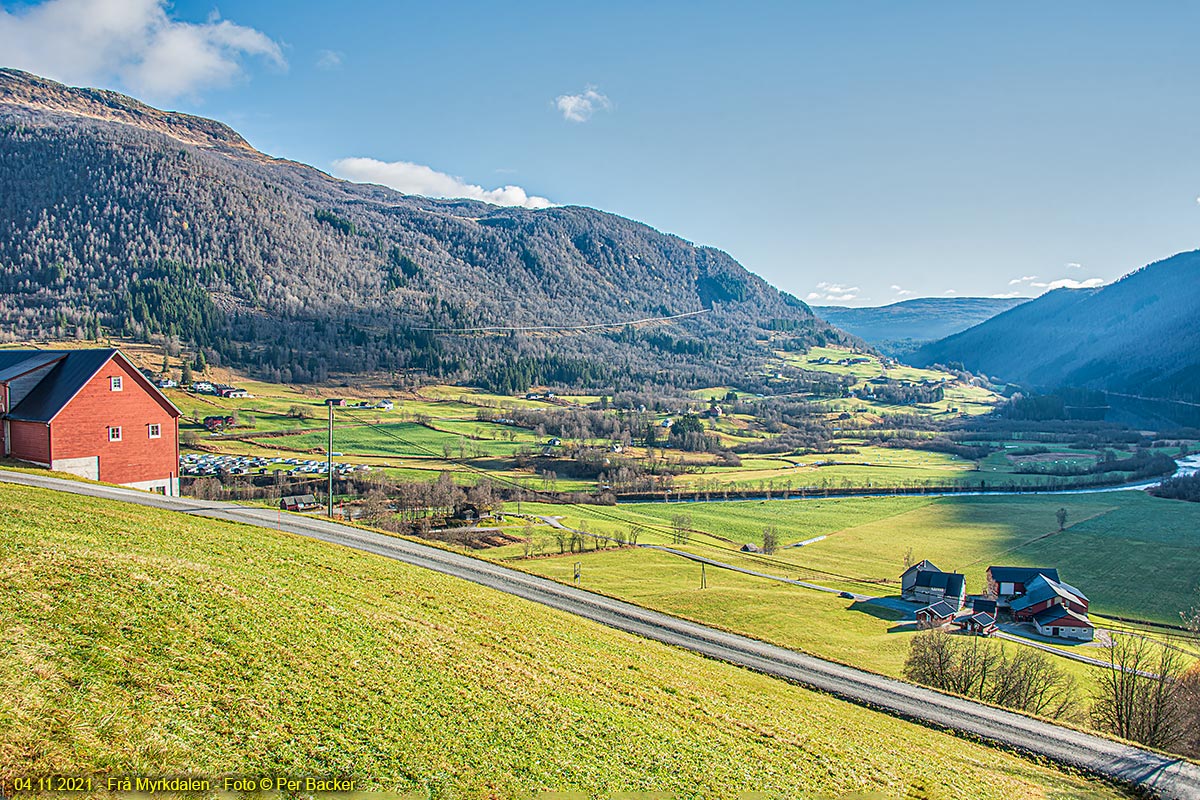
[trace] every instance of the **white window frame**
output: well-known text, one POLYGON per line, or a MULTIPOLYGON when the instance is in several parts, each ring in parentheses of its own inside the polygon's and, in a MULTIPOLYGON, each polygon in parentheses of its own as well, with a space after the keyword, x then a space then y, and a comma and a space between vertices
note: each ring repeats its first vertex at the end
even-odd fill
POLYGON ((108 426, 108 442, 122 442, 122 428, 119 426, 108 426))
POLYGON ((110 391, 117 392, 123 391, 123 380, 122 376, 112 376, 110 379, 110 391))
POLYGON ((156 423, 148 424, 148 437, 151 439, 157 439, 161 438, 161 424, 156 423))

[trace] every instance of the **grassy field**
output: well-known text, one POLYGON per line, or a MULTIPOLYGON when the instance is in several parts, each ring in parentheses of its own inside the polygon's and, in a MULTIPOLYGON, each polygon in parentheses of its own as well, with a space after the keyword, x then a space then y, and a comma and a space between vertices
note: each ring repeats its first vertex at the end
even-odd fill
POLYGON ((1196 604, 1200 587, 1200 506, 1130 491, 1075 495, 993 496, 940 498, 852 498, 815 500, 624 504, 614 509, 524 505, 524 509, 546 514, 565 513, 566 523, 589 517, 593 531, 608 532, 624 527, 605 518, 615 516, 660 529, 643 535, 642 542, 667 542, 671 520, 678 514, 688 514, 695 533, 689 549, 725 560, 746 558, 728 549, 746 542, 761 544, 764 527, 776 526, 785 545, 825 535, 825 539, 801 548, 781 548, 773 557, 753 556, 754 564, 773 563, 781 573, 860 591, 872 582, 892 582, 877 589, 882 594, 894 592, 908 550, 916 560, 928 558, 944 570, 964 573, 969 593, 983 591, 986 567, 999 564, 1057 567, 1063 579, 1086 592, 1096 613, 1177 625, 1180 611, 1196 604), (1057 532, 1056 512, 1061 507, 1069 512, 1066 530, 1057 532), (861 579, 868 584, 852 584, 825 577, 824 572, 861 579))
POLYGON ((8 656, 0 665, 0 777, 62 773, 321 774, 357 778, 361 787, 417 791, 422 797, 515 798, 543 789, 578 790, 598 798, 629 790, 658 790, 684 797, 726 798, 749 789, 777 798, 876 791, 887 797, 1104 798, 1122 796, 1106 786, 754 674, 641 640, 448 577, 292 536, 120 504, 10 486, 0 492, 0 633, 8 656))
MULTIPOLYGON (((704 569, 705 588, 701 589, 701 565, 669 553, 643 548, 625 548, 519 560, 509 564, 566 583, 573 583, 574 564, 581 564, 580 586, 683 617, 887 675, 900 678, 915 629, 914 623, 902 621, 900 612, 873 604, 842 598, 836 595, 709 566, 704 569)), ((1081 700, 1096 680, 1097 668, 1065 658, 1055 660, 1056 666, 1073 675, 1084 689, 1081 700)), ((772 574, 771 566, 735 556, 724 560, 772 574)), ((1070 718, 1076 725, 1087 725, 1085 701, 1070 718)), ((1023 645, 995 640, 985 644, 994 648, 1017 648, 1023 645)), ((776 566, 775 572, 787 576, 790 570, 776 566)), ((1105 651, 1091 650, 1088 655, 1103 657, 1105 651)))

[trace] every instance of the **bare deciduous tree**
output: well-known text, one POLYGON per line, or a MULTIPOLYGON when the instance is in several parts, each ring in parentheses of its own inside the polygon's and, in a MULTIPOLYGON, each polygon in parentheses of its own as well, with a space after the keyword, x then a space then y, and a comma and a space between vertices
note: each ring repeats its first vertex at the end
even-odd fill
POLYGON ((767 554, 772 554, 776 552, 779 544, 779 533, 777 528, 773 526, 769 526, 763 530, 763 552, 767 554))
POLYGON ((672 542, 675 544, 687 544, 690 539, 690 530, 692 522, 692 517, 688 514, 677 514, 672 517, 672 542))
POLYGON ((1163 749, 1170 749, 1181 744, 1187 733, 1188 717, 1182 682, 1183 662, 1179 652, 1137 635, 1114 635, 1110 655, 1110 662, 1097 681, 1095 700, 1092 707, 1092 717, 1098 727, 1122 738, 1163 749))
POLYGON ((977 637, 954 637, 943 631, 932 629, 913 638, 904 668, 904 675, 909 680, 943 690, 1031 713, 1057 718, 1069 715, 1075 709, 1076 689, 1074 677, 1056 667, 1046 654, 1021 647, 1011 654, 1005 647, 977 637))

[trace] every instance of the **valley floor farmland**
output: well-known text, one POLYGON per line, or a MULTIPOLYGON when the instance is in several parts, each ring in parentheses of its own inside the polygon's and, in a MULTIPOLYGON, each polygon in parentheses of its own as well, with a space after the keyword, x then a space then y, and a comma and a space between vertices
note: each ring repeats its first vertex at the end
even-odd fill
POLYGON ((358 777, 369 787, 454 793, 465 797, 516 797, 538 789, 579 789, 599 797, 630 789, 670 791, 689 797, 723 797, 748 788, 781 798, 800 794, 875 791, 894 796, 1009 798, 1107 798, 1123 796, 1110 787, 754 674, 632 637, 456 579, 302 538, 131 505, 8 485, 0 495, 0 514, 7 522, 0 544, 0 632, 10 656, 0 666, 0 775, 140 771, 324 773, 358 777))
POLYGON ((854 590, 897 594, 907 552, 917 561, 927 558, 944 570, 964 573, 968 592, 982 592, 986 567, 995 564, 1053 567, 1088 595, 1094 613, 1177 626, 1180 612, 1196 604, 1200 583, 1200 505, 1151 497, 1140 490, 1094 494, 920 498, 916 497, 623 504, 614 509, 525 504, 539 514, 565 514, 566 523, 586 519, 594 532, 611 533, 623 527, 615 518, 649 527, 640 542, 666 542, 673 519, 685 514, 693 533, 686 549, 724 559, 752 559, 759 569, 772 564, 783 574, 854 590), (744 542, 760 545, 766 527, 777 527, 782 547, 771 557, 736 552, 744 542), (1066 529, 1059 533, 1055 513, 1062 507, 1067 511, 1066 529), (787 546, 821 536, 826 537, 801 548, 787 546))

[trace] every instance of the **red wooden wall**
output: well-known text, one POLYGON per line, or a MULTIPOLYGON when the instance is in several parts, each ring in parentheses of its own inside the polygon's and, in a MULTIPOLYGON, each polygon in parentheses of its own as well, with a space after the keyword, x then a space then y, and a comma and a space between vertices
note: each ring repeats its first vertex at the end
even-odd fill
POLYGON ((55 460, 99 456, 99 479, 104 482, 121 484, 170 478, 178 474, 178 448, 177 419, 155 397, 144 377, 119 357, 114 357, 89 382, 51 423, 51 455, 55 460), (122 427, 122 441, 109 442, 108 427, 122 427), (161 439, 149 439, 147 426, 152 423, 161 425, 161 439), (110 379, 113 375, 123 377, 123 391, 110 391, 110 379))

